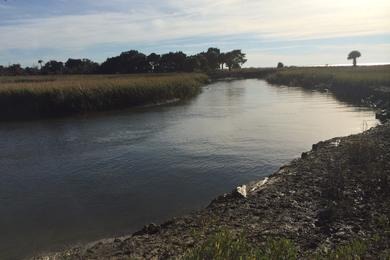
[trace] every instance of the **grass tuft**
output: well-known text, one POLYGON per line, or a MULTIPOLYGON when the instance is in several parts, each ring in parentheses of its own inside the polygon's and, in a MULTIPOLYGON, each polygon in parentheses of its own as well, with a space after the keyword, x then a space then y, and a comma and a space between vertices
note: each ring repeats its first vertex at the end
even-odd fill
POLYGON ((288 239, 268 240, 262 247, 256 247, 249 243, 243 234, 235 234, 227 230, 223 230, 211 236, 201 245, 189 251, 183 258, 186 260, 193 260, 208 259, 219 260, 240 259, 251 260, 253 259, 264 260, 268 259, 273 260, 288 260, 297 259, 298 252, 293 243, 288 239))

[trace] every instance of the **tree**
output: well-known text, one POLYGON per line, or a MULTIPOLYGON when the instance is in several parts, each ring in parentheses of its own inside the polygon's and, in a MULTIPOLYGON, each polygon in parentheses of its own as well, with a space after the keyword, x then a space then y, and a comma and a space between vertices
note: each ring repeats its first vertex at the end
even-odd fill
POLYGON ((185 67, 186 63, 187 55, 182 52, 169 52, 171 53, 163 54, 161 57, 160 66, 160 70, 163 72, 178 72, 185 71, 185 67))
POLYGON ((44 65, 41 70, 44 74, 62 74, 63 70, 64 70, 64 66, 62 62, 54 61, 56 60, 51 60, 44 65))
POLYGON ((200 63, 200 61, 197 55, 192 55, 194 56, 188 56, 185 62, 184 69, 184 71, 189 72, 199 71, 201 66, 200 63))
POLYGON ((213 70, 215 70, 219 68, 220 66, 220 53, 221 55, 220 49, 216 48, 209 48, 205 54, 206 60, 207 58, 209 68, 213 70))
POLYGON ((355 50, 353 51, 351 51, 348 56, 347 59, 350 60, 352 59, 353 61, 353 66, 356 66, 357 64, 356 59, 360 57, 361 57, 361 53, 359 51, 355 50))
POLYGON ((153 72, 157 70, 158 70, 158 66, 160 65, 161 56, 155 53, 151 53, 151 54, 147 56, 147 61, 151 67, 151 71, 153 72))
POLYGON ((39 74, 39 70, 38 67, 34 66, 35 67, 25 67, 24 70, 24 74, 31 75, 37 75, 39 74))
POLYGON ((40 64, 40 69, 42 69, 42 66, 43 60, 38 60, 39 66, 40 64))
POLYGON ((122 52, 119 56, 108 58, 100 67, 100 72, 109 74, 122 73, 122 74, 127 73, 142 73, 150 71, 150 65, 147 61, 146 55, 135 50, 131 50, 126 52, 122 52))
POLYGON ((242 53, 241 50, 234 50, 225 54, 225 62, 227 66, 229 69, 230 70, 234 68, 241 68, 241 66, 248 60, 246 59, 245 58, 246 54, 242 53))
POLYGON ((66 61, 65 66, 65 72, 71 74, 91 74, 97 72, 99 65, 99 64, 92 61, 88 59, 72 59, 70 58, 66 61))
POLYGON ((197 53, 196 57, 198 61, 199 65, 199 69, 206 72, 210 70, 210 69, 207 58, 206 59, 206 54, 203 52, 198 54, 197 53))
MULTIPOLYGON (((224 69, 225 64, 229 70, 239 68, 247 61, 244 53, 237 49, 223 54, 218 48, 211 47, 205 52, 201 52, 192 56, 188 56, 184 53, 180 51, 176 52, 171 52, 160 55, 161 54, 152 53, 147 56, 144 54, 135 50, 124 52, 117 56, 108 58, 101 65, 88 59, 74 59, 70 58, 64 63, 53 60, 44 63, 43 60, 38 60, 40 67, 40 73, 45 74, 92 74, 96 73, 107 74, 116 74, 158 72, 191 72, 195 71, 202 72, 211 72, 218 69, 224 69)), ((38 67, 27 68, 23 68, 19 65, 17 66, 13 65, 6 67, 0 67, 0 74, 4 75, 35 74, 39 74, 38 67)))
POLYGON ((222 71, 224 69, 224 65, 226 62, 226 54, 224 53, 220 53, 219 58, 219 65, 222 71))
POLYGON ((285 65, 281 62, 278 62, 277 66, 278 70, 279 68, 283 68, 284 66, 285 65))
POLYGON ((135 50, 132 50, 127 52, 123 52, 119 57, 120 64, 122 64, 120 70, 124 73, 139 73, 148 72, 150 67, 150 65, 148 64, 146 55, 135 50))
POLYGON ((15 64, 8 66, 7 71, 8 69, 8 74, 10 75, 14 75, 14 76, 18 75, 22 75, 24 71, 23 70, 23 69, 20 64, 15 64))

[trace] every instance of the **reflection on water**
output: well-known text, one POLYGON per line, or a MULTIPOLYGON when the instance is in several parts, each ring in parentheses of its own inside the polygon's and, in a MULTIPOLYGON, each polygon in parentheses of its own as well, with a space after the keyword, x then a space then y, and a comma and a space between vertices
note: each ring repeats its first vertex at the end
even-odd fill
POLYGON ((179 104, 109 113, 92 116, 30 122, 0 123, 0 258, 19 257, 79 242, 128 233, 149 222, 158 222, 173 216, 186 213, 204 206, 214 197, 232 189, 237 185, 268 175, 319 140, 360 132, 364 121, 371 126, 377 123, 372 111, 340 103, 328 94, 301 90, 297 88, 275 87, 258 80, 242 80, 229 82, 220 82, 205 87, 203 93, 193 100, 179 104))

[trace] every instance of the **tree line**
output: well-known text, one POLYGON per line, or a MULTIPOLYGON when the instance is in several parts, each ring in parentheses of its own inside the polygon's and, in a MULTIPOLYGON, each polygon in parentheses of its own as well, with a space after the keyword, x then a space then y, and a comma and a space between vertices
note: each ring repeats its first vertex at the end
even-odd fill
POLYGON ((226 68, 229 70, 240 68, 247 61, 245 53, 238 49, 223 53, 217 48, 209 48, 206 52, 202 52, 194 55, 188 55, 181 51, 162 54, 152 53, 148 55, 135 50, 123 52, 118 56, 107 58, 102 64, 86 59, 75 59, 69 58, 65 63, 60 61, 52 60, 45 62, 41 60, 37 61, 40 66, 27 67, 23 68, 20 64, 15 64, 5 67, 0 65, 0 75, 35 75, 66 74, 117 74, 140 73, 154 73, 177 72, 209 72, 226 68))

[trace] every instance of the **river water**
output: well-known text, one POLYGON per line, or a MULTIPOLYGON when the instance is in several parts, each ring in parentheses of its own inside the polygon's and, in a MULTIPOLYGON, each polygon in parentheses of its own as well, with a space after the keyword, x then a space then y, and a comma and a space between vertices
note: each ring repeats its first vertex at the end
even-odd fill
POLYGON ((272 86, 261 80, 239 80, 214 83, 205 87, 200 95, 188 101, 156 107, 142 108, 85 116, 37 121, 0 123, 0 259, 16 259, 47 250, 54 250, 77 243, 130 233, 150 222, 160 222, 170 217, 187 213, 205 206, 215 197, 231 190, 238 185, 267 176, 292 159, 297 157, 318 141, 359 132, 366 128, 377 124, 374 112, 365 108, 348 105, 337 100, 331 94, 315 92, 294 88, 272 86))

